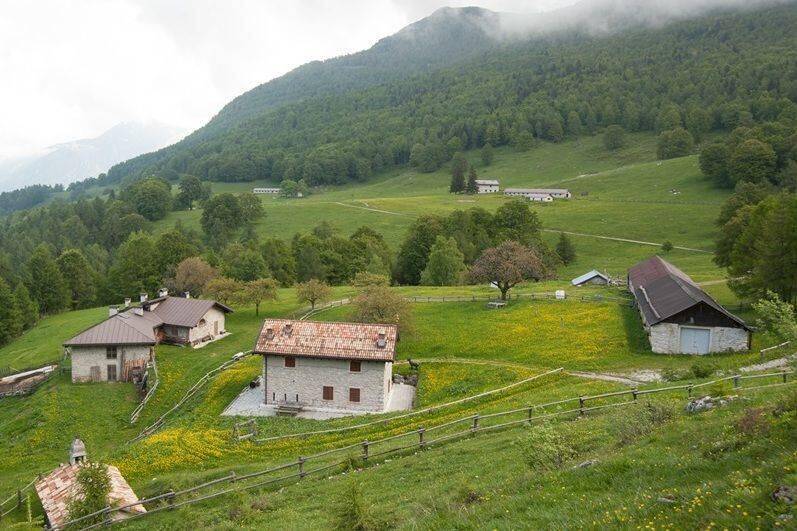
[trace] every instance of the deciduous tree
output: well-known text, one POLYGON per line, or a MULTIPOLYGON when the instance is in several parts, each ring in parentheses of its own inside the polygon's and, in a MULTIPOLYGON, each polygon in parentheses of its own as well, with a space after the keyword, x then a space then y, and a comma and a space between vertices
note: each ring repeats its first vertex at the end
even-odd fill
POLYGON ((568 236, 564 233, 560 233, 560 236, 556 246, 556 253, 564 265, 569 265, 576 260, 576 253, 574 245, 568 236))
POLYGON ((536 282, 544 279, 553 278, 554 272, 547 267, 538 252, 515 241, 505 241, 497 246, 486 250, 481 255, 474 263, 470 270, 470 279, 474 282, 488 282, 493 284, 501 291, 501 300, 506 300, 508 291, 520 282, 527 281, 532 281, 536 282))
POLYGON ((453 285, 461 283, 462 278, 462 274, 466 269, 462 252, 458 249, 457 242, 453 238, 441 236, 437 236, 435 243, 432 247, 426 266, 421 275, 421 283, 425 285, 434 285, 438 286, 453 285))
POLYGON ((316 304, 328 300, 332 292, 331 288, 324 282, 316 279, 311 279, 307 281, 297 284, 296 289, 297 300, 300 302, 306 302, 311 305, 311 309, 315 309, 316 304))
POLYGON ((277 283, 274 279, 268 278, 261 278, 247 282, 243 287, 242 294, 243 301, 247 303, 255 305, 256 313, 257 317, 259 314, 259 308, 263 301, 277 299, 277 283))

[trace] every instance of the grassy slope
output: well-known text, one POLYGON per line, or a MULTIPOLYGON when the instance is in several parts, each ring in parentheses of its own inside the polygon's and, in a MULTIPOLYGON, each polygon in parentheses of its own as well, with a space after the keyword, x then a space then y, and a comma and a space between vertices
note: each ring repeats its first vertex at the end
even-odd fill
MULTIPOLYGON (((701 177, 695 156, 663 161, 655 161, 655 136, 647 134, 630 135, 629 146, 612 153, 604 150, 600 136, 557 144, 543 143, 529 151, 520 153, 507 148, 498 150, 495 160, 489 167, 481 167, 477 153, 468 153, 483 178, 498 178, 504 187, 565 186, 574 191, 574 200, 534 206, 546 228, 657 242, 670 240, 676 245, 711 250, 716 232, 713 222, 728 192, 714 189, 701 177), (673 188, 681 193, 672 195, 673 188)), ((294 233, 309 230, 322 220, 330 221, 346 235, 360 226, 367 225, 383 233, 392 247, 397 248, 409 225, 419 214, 443 213, 479 205, 492 211, 507 200, 502 196, 461 196, 448 194, 449 169, 445 167, 434 173, 419 173, 411 169, 391 170, 366 183, 325 189, 301 200, 262 197, 267 216, 256 227, 263 237, 290 238, 294 233)), ((577 274, 587 268, 598 267, 618 275, 636 261, 656 251, 654 247, 574 236, 579 256, 576 263, 562 271, 562 275, 577 274)), ((723 275, 712 263, 710 254, 675 251, 673 260, 698 279, 719 278, 723 275)), ((159 223, 158 228, 170 227, 177 220, 198 229, 201 209, 190 212, 175 212, 159 223)), ((214 192, 248 192, 256 183, 214 183, 214 192)))
POLYGON ((796 411, 775 416, 773 404, 784 403, 786 390, 748 395, 752 401, 740 400, 706 413, 687 415, 682 411, 683 399, 661 400, 669 405, 672 417, 646 430, 633 423, 637 417, 633 409, 609 412, 574 421, 563 420, 552 424, 572 452, 560 466, 542 467, 528 458, 550 455, 533 435, 540 426, 517 428, 463 440, 405 457, 399 457, 343 475, 328 475, 283 487, 278 492, 263 490, 228 496, 147 520, 130 527, 154 529, 201 527, 228 528, 305 529, 332 528, 340 524, 339 509, 358 501, 373 523, 406 529, 620 528, 765 528, 790 526, 781 514, 797 516, 795 507, 773 502, 768 495, 780 485, 793 485, 797 477, 797 424, 796 411), (736 426, 749 407, 764 407, 763 431, 746 432, 736 426), (597 463, 584 469, 573 466, 590 458, 597 463), (636 432, 630 443, 621 443, 621 437, 636 432), (358 485, 361 495, 349 495, 353 485, 358 485))

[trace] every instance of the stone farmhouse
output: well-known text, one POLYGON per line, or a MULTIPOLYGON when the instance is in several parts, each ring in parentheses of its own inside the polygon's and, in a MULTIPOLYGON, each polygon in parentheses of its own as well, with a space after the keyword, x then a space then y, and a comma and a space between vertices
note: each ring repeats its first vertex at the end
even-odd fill
POLYGON ((707 354, 716 352, 743 351, 750 349, 751 331, 745 322, 725 309, 680 270, 657 255, 632 267, 628 273, 628 288, 634 296, 653 351, 659 353, 707 354))
POLYGON ((531 201, 542 202, 550 202, 556 199, 567 199, 571 198, 571 193, 566 189, 554 189, 532 188, 507 188, 503 191, 506 196, 517 197, 525 197, 531 201))
POLYGON ((379 412, 386 411, 393 389, 392 368, 398 334, 395 325, 333 322, 296 321, 280 319, 266 319, 253 350, 264 357, 264 400, 266 405, 275 406, 284 413, 295 414, 301 410, 379 412))
POLYGON ((481 180, 477 179, 475 181, 477 188, 477 194, 495 193, 499 192, 499 180, 481 180))
POLYGON ((121 310, 114 306, 109 309, 109 317, 104 321, 78 334, 64 343, 72 357, 72 382, 131 381, 142 373, 153 355, 155 345, 161 342, 194 346, 200 343, 216 339, 225 333, 225 314, 233 311, 229 307, 212 300, 168 296, 168 292, 161 290, 159 298, 147 300, 146 294, 142 294, 140 306, 129 306, 129 299, 121 310))

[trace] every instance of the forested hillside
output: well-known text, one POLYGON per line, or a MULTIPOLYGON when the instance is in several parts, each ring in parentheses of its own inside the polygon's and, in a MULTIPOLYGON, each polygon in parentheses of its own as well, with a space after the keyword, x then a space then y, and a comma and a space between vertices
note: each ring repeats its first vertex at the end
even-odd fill
POLYGON ((745 122, 774 119, 785 112, 794 113, 793 101, 797 98, 797 39, 793 31, 797 15, 794 3, 753 12, 713 14, 655 29, 633 29, 611 36, 592 36, 576 32, 560 33, 525 41, 506 41, 482 51, 491 37, 477 32, 473 16, 448 35, 447 46, 433 46, 451 65, 446 68, 411 45, 398 45, 400 33, 362 54, 307 66, 237 98, 206 127, 175 146, 115 166, 103 180, 109 183, 152 173, 174 181, 182 172, 211 180, 230 181, 304 179, 309 185, 364 180, 382 169, 410 162, 427 171, 435 170, 458 150, 510 144, 526 149, 538 140, 556 142, 618 123, 629 131, 668 130, 683 126, 696 138, 712 130, 730 130, 745 122), (400 71, 403 78, 386 79, 385 70, 400 71), (339 89, 316 94, 320 86, 339 89), (452 55, 454 49, 469 51, 452 55))

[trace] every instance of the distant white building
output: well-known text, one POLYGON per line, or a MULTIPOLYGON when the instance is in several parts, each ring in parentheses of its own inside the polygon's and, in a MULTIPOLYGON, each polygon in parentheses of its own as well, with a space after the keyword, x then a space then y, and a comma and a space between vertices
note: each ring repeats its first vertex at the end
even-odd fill
POLYGON ((477 186, 477 194, 495 193, 499 192, 499 180, 478 180, 478 178, 475 182, 477 186))
POLYGON ((267 187, 263 188, 254 188, 253 190, 253 194, 270 194, 275 195, 280 194, 281 190, 281 188, 277 187, 267 187))
POLYGON ((532 201, 550 202, 554 199, 568 199, 572 196, 568 189, 562 189, 510 188, 504 189, 504 194, 508 196, 516 196, 525 197, 532 201))

